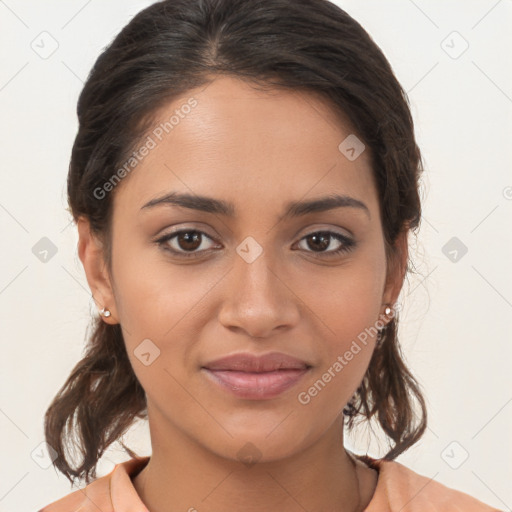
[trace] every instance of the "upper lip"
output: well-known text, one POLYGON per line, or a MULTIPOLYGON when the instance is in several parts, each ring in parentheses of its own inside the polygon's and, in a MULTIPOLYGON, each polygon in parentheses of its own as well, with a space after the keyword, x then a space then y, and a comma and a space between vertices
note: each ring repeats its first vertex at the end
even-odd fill
POLYGON ((211 370, 230 370, 248 372, 268 372, 283 369, 306 369, 311 366, 304 361, 292 356, 278 352, 274 352, 261 355, 256 355, 248 353, 239 353, 230 355, 213 361, 202 366, 211 370))

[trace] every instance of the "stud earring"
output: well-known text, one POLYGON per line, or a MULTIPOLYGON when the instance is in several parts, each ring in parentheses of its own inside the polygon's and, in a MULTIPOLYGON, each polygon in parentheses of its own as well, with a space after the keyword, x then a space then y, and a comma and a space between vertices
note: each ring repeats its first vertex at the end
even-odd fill
MULTIPOLYGON (((387 326, 387 324, 380 329, 378 329, 378 331, 376 343, 376 348, 380 348, 382 344, 383 340, 382 338, 382 334, 384 330, 387 326)), ((388 306, 387 305, 384 311, 384 312, 386 316, 390 314, 393 310, 388 306)))
POLYGON ((107 309, 104 308, 100 310, 100 314, 105 317, 107 317, 111 316, 111 312, 107 309))

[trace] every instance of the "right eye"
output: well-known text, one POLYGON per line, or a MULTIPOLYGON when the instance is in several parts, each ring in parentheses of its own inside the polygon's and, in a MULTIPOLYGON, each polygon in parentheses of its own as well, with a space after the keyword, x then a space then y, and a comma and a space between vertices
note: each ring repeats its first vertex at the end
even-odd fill
POLYGON ((162 249, 170 252, 174 255, 187 258, 192 257, 197 257, 201 253, 206 252, 210 249, 204 249, 203 245, 204 237, 212 241, 212 238, 202 231, 190 229, 183 229, 165 235, 157 240, 156 242, 162 249), (201 246, 204 250, 197 251, 201 246), (169 244, 170 241, 175 242, 174 244, 169 244))

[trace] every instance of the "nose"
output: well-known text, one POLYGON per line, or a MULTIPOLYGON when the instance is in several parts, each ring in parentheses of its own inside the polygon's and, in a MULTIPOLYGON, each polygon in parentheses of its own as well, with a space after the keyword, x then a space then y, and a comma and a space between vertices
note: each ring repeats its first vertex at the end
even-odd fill
POLYGON ((219 314, 219 321, 225 327, 233 331, 242 332, 253 338, 265 338, 270 337, 278 330, 292 329, 298 322, 300 317, 300 311, 298 305, 299 299, 293 292, 293 285, 290 281, 290 273, 282 271, 282 267, 268 259, 264 250, 256 260, 249 263, 237 255, 235 259, 234 268, 228 273, 224 299, 219 314))

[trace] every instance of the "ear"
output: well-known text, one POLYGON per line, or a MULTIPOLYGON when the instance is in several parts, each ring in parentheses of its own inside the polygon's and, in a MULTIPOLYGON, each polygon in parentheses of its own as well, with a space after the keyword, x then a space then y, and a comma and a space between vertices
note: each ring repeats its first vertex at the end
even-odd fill
POLYGON ((387 266, 387 271, 386 282, 383 294, 382 303, 387 304, 391 307, 395 304, 402 288, 407 268, 408 254, 408 236, 409 230, 405 227, 399 234, 396 241, 387 266))
POLYGON ((101 316, 105 322, 111 324, 116 324, 118 316, 115 304, 115 300, 110 278, 104 257, 103 244, 92 232, 90 226, 90 222, 84 217, 80 217, 77 222, 79 238, 78 247, 78 254, 84 268, 89 286, 91 290, 93 298, 99 310, 103 308, 108 309, 112 314, 108 317, 101 316))

